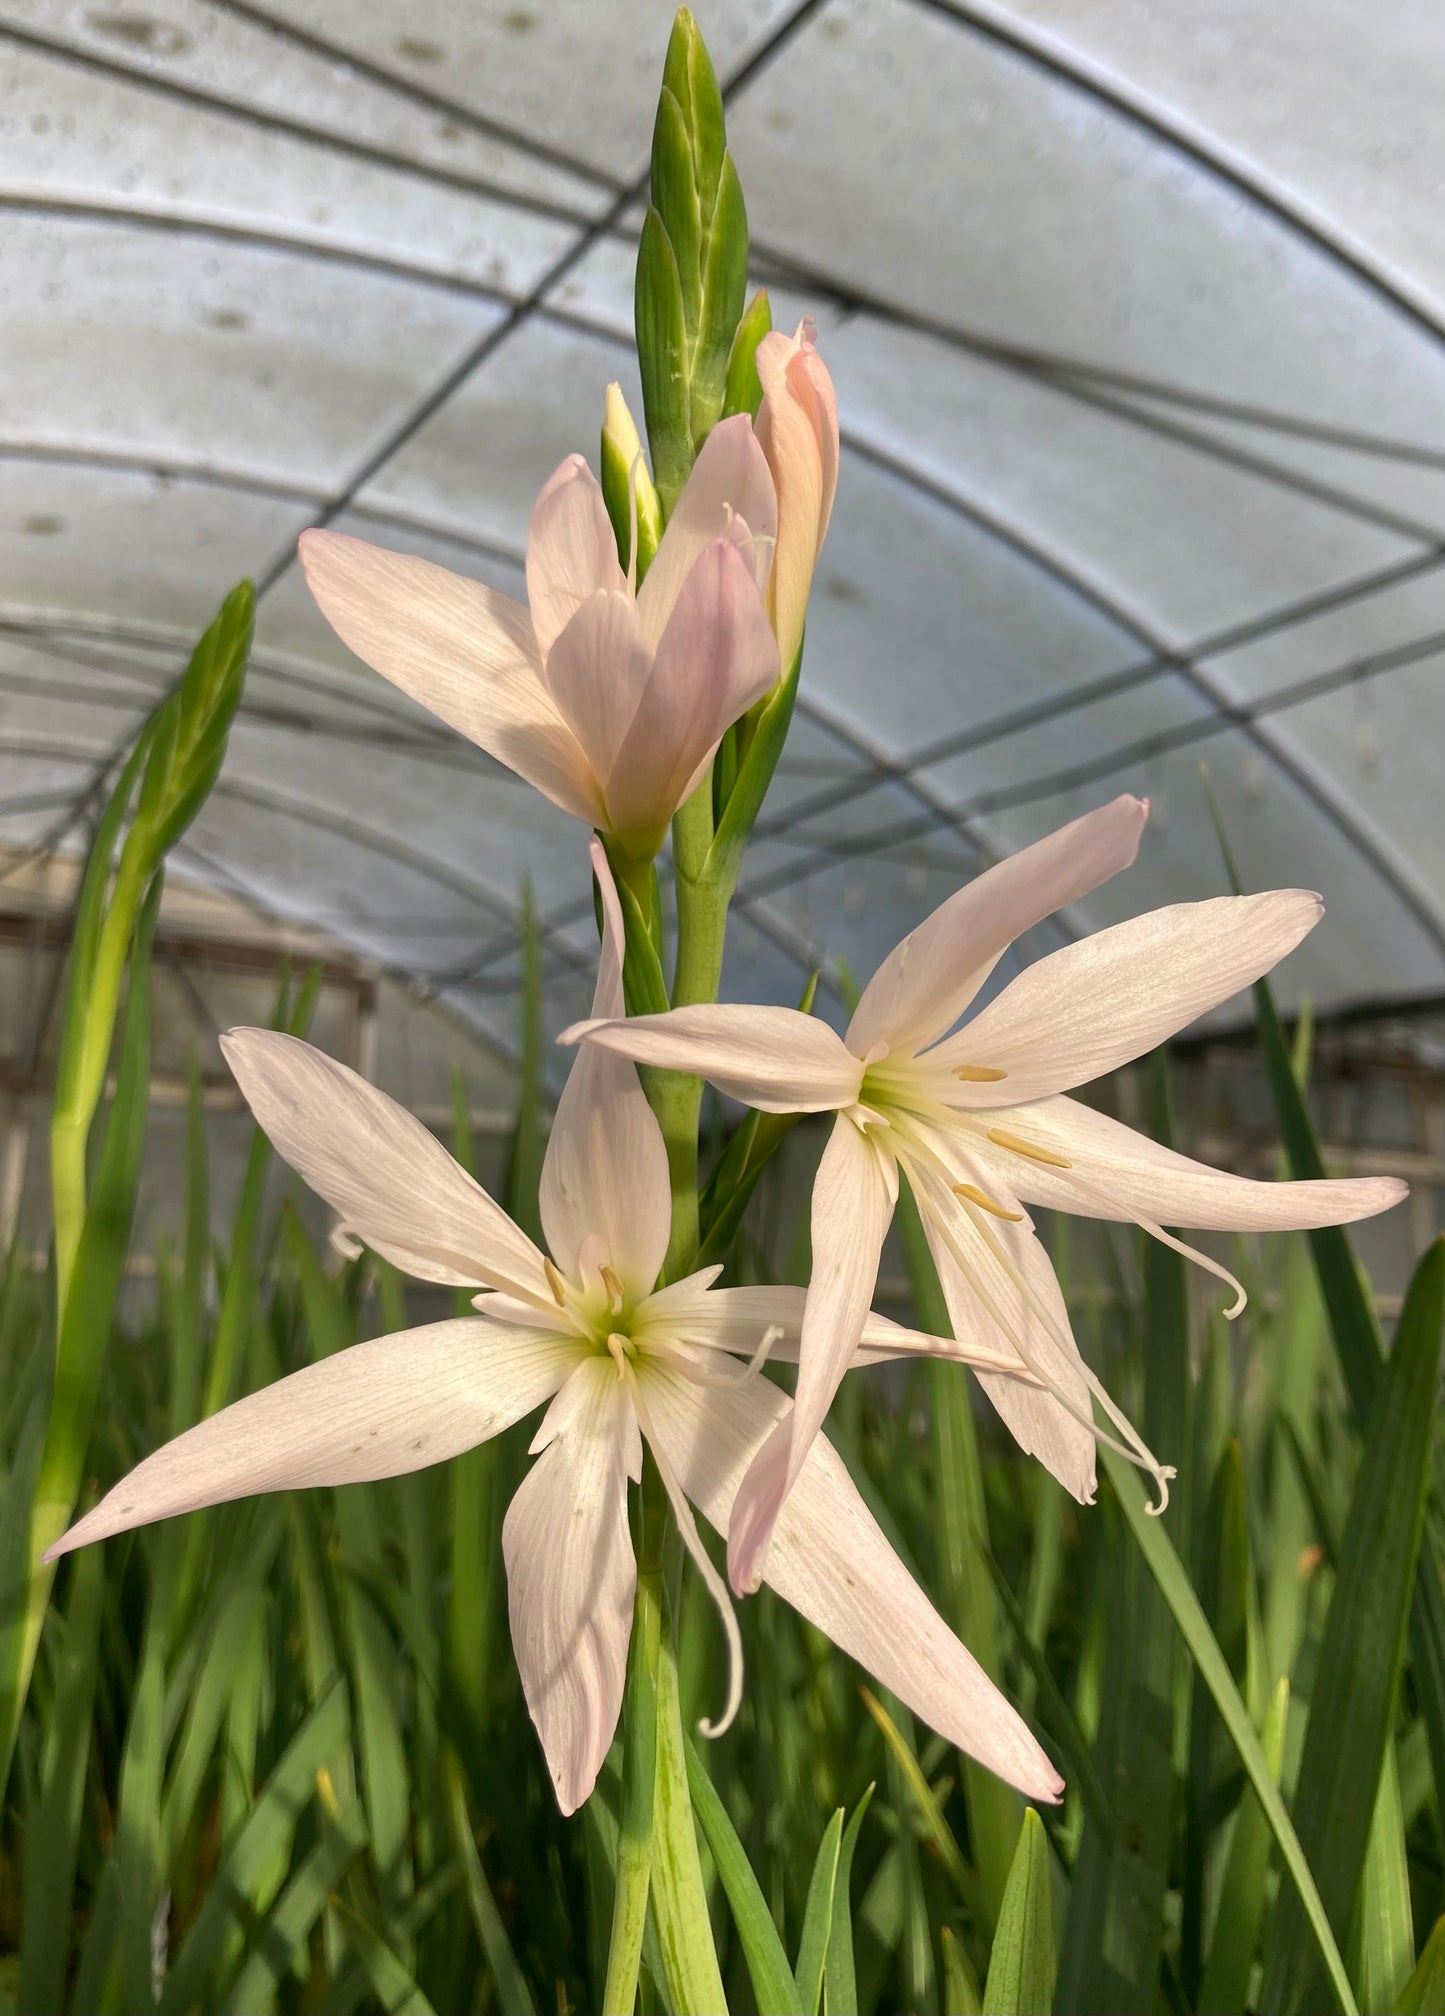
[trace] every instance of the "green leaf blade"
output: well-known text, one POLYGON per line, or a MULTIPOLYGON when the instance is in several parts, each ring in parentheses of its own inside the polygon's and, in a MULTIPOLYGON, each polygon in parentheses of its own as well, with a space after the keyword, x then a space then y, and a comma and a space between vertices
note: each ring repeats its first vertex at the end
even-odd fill
POLYGON ((1211 1693, 1268 1820, 1291 1881, 1301 1901, 1343 2016, 1359 2016, 1351 1985, 1319 1890, 1226 1660, 1165 1529, 1151 1511, 1144 1487, 1132 1465, 1105 1447, 1100 1454, 1135 1541, 1166 1600, 1205 1685, 1211 1693))
POLYGON ((1049 1849, 1042 1822, 1034 1808, 1025 1812, 1003 1900, 983 1994, 982 2016, 1047 2016, 1053 2007, 1056 1969, 1052 1924, 1049 1849))
MULTIPOLYGON (((1336 1583, 1321 1649, 1295 1800, 1295 1825, 1337 1938, 1347 1929, 1366 1852, 1394 1706, 1424 1521, 1445 1326, 1445 1238, 1425 1252, 1408 1290, 1395 1341, 1370 1418, 1361 1466, 1342 1540, 1336 1583)), ((1314 1959, 1307 1930, 1293 1900, 1285 1898, 1276 1923, 1265 1993, 1266 2006, 1286 2012, 1304 2007, 1314 1982, 1314 1959)))
POLYGON ((836 1810, 826 1826, 811 1873, 795 1972, 798 1996, 806 2016, 817 2016, 822 1995, 827 1949, 833 1921, 834 1897, 840 1856, 844 1813, 842 1808, 836 1810))

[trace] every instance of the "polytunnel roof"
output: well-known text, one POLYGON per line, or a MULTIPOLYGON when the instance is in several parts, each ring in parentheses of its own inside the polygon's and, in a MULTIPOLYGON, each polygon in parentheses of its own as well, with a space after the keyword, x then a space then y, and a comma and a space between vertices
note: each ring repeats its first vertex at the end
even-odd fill
MULTIPOLYGON (((1246 884, 1320 887, 1330 913, 1281 979, 1325 1008, 1445 994, 1445 201, 1445 17, 1433 0, 1301 0, 1277 9, 1249 0, 716 0, 697 9, 723 84, 755 249, 780 325, 811 312, 839 390, 844 445, 837 509, 815 588, 797 725, 745 872, 726 985, 733 994, 788 1000, 825 955, 863 975, 906 928, 980 864, 1125 788, 1156 805, 1139 866, 1033 944, 1224 887, 1198 767, 1206 760, 1246 884)), ((353 661, 311 606, 293 558, 298 531, 321 520, 517 591, 530 501, 566 451, 594 452, 604 385, 618 375, 640 411, 629 347, 633 242, 671 0, 273 0, 3 0, 0 201, 0 845, 57 840, 233 579, 252 572, 262 590, 255 659, 224 777, 177 858, 182 871, 241 893, 263 913, 323 927, 507 1037, 515 1021, 520 883, 532 878, 554 1021, 573 1015, 590 987, 595 942, 579 828, 353 661)))

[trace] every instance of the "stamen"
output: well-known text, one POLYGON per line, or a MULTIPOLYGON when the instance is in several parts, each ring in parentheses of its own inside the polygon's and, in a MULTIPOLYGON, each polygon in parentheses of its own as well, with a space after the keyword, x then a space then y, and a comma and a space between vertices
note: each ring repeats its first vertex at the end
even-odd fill
POLYGON ((559 1308, 566 1308, 566 1295, 565 1282, 560 1272, 549 1257, 543 1255, 543 1270, 552 1295, 559 1308))
POLYGON ((647 1339, 645 1354, 659 1358, 673 1366, 692 1383, 708 1386, 737 1388, 748 1384, 758 1376, 773 1346, 785 1333, 782 1325, 766 1326, 760 1343, 746 1364, 739 1363, 727 1354, 726 1348, 703 1347, 674 1338, 658 1337, 647 1339))
POLYGON ((995 1145, 1043 1164, 1068 1170, 1072 1165, 1068 1160, 1051 1151, 1000 1128, 989 1128, 987 1132, 987 1139, 995 1145))
POLYGON ((1024 1213, 1006 1208, 976 1186, 965 1182, 957 1182, 952 1185, 954 1195, 1008 1222, 1023 1222, 1024 1213))
MULTIPOLYGON (((1216 1276, 1235 1291, 1235 1299, 1223 1313, 1226 1320, 1233 1321, 1243 1312, 1248 1300, 1247 1291, 1237 1277, 1219 1261, 1169 1232, 1159 1223, 1136 1211, 1129 1210, 1129 1218, 1144 1232, 1216 1276)), ((1109 1196, 1106 1187, 1098 1185, 1076 1171, 1071 1170, 1071 1181, 1084 1196, 1112 1215, 1116 1208, 1109 1196)))
POLYGON ((1061 1336, 1051 1315, 1035 1295, 1024 1276, 981 1219, 971 1221, 990 1254, 1021 1295, 1055 1347, 1083 1379, 1089 1391, 1127 1441, 1121 1441, 1098 1425, 1091 1413, 1086 1414, 1037 1361, 1020 1332, 1010 1324, 983 1283, 945 1219, 939 1215, 934 1221, 966 1281, 1028 1369, 1036 1374, 1055 1401, 1099 1442, 1151 1476, 1159 1501, 1147 1509, 1156 1516, 1164 1511, 1169 1501, 1168 1483, 1177 1473, 1173 1467, 1161 1465, 1078 1351, 1061 1336))
POLYGON ((609 1265, 603 1264, 598 1271, 610 1298, 610 1312, 615 1315, 621 1312, 625 1297, 624 1286, 617 1274, 609 1265))
POLYGON ((753 1376, 760 1373, 774 1344, 780 1340, 785 1334, 783 1326, 776 1324, 767 1325, 759 1344, 749 1361, 746 1374, 753 1376))
POLYGON ((681 1537, 719 1611, 728 1646, 729 1664, 728 1689, 722 1716, 717 1722, 702 1717, 697 1726, 701 1735, 712 1739, 723 1735, 734 1721, 742 1698, 743 1652, 740 1631, 728 1589, 701 1541, 691 1507, 654 1431, 638 1378, 625 1360, 622 1368, 629 1385, 639 1424, 647 1439, 675 1515, 681 1537))
POLYGON ((748 1384, 752 1375, 748 1366, 740 1364, 718 1351, 704 1351, 675 1339, 654 1338, 647 1341, 647 1354, 672 1366, 692 1384, 722 1388, 738 1388, 748 1384))
POLYGON ((961 1081, 968 1083, 996 1083, 1004 1080, 1008 1075, 1006 1070, 976 1065, 962 1064, 952 1067, 952 1075, 961 1081))
POLYGON ((619 1333, 613 1332, 607 1336, 606 1346, 617 1367, 619 1382, 627 1376, 631 1354, 631 1342, 619 1333))

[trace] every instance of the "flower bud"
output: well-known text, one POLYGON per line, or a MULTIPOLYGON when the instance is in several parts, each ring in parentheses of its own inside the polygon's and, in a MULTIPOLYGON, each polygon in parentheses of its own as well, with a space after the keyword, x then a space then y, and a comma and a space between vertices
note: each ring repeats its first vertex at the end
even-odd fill
POLYGON ((805 318, 792 337, 773 331, 758 344, 756 359, 763 395, 755 428, 775 482, 778 511, 777 545, 768 591, 768 607, 778 641, 781 664, 786 674, 800 647, 813 571, 828 526, 837 480, 839 445, 836 394, 828 371, 816 349, 814 322, 805 318))
POLYGON ((619 554, 623 567, 632 570, 632 534, 634 507, 638 549, 634 579, 640 580, 656 550, 662 533, 660 500, 647 466, 638 430, 619 384, 612 382, 606 389, 601 444, 601 479, 604 498, 617 538, 619 554))

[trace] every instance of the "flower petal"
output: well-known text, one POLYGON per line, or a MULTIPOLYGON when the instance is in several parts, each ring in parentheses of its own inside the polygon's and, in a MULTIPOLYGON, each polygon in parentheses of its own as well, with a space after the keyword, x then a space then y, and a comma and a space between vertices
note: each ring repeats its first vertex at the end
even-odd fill
MULTIPOLYGON (((699 1285, 698 1277, 689 1277, 657 1292, 640 1308, 634 1321, 634 1335, 752 1359, 769 1336, 766 1358, 787 1363, 797 1363, 807 1290, 793 1285, 714 1288, 699 1285)), ((1018 1360, 1002 1343, 960 1345, 955 1340, 912 1329, 870 1309, 866 1315, 851 1364, 859 1368, 912 1356, 940 1357, 1018 1376, 1018 1360)))
POLYGON ((861 1087, 863 1066, 826 1023, 792 1009, 767 1005, 699 1004, 652 1015, 577 1023, 557 1039, 564 1044, 588 1041, 644 1064, 704 1076, 724 1093, 762 1111, 785 1113, 833 1110, 853 1104, 861 1087))
POLYGON ((276 1490, 358 1482, 404 1474, 447 1459, 497 1434, 549 1398, 575 1368, 580 1350, 576 1340, 468 1319, 451 1320, 357 1344, 288 1376, 197 1424, 141 1462, 49 1550, 48 1559, 125 1530, 203 1507, 276 1490))
POLYGON ((345 1228, 410 1275, 444 1284, 545 1286, 541 1257, 529 1239, 412 1115, 358 1075, 310 1045, 278 1032, 239 1027, 222 1036, 221 1048, 254 1115, 284 1159, 339 1213, 345 1228))
POLYGON ((1266 973, 1311 930, 1324 911, 1320 899, 1309 891, 1289 890, 1169 906, 1101 931, 1049 955, 1026 969, 935 1055, 938 1063, 970 1062, 1007 1073, 998 1082, 959 1084, 956 1103, 971 1108, 1021 1104, 1091 1081, 1148 1051, 1266 973))
POLYGON ((897 1165, 849 1117, 838 1115, 811 1190, 812 1267, 799 1348, 799 1374, 794 1407, 760 1452, 740 1487, 732 1509, 729 1532, 729 1577, 739 1595, 756 1589, 778 1514, 820 1429, 846 1369, 853 1360, 876 1283, 882 1248, 897 1197, 897 1165))
POLYGON ((526 551, 526 580, 532 627, 543 662, 547 665, 555 642, 588 600, 600 591, 620 591, 632 600, 618 556, 616 538, 599 484, 583 457, 574 453, 565 458, 540 492, 531 514, 526 551))
POLYGON ((778 498, 778 537, 768 596, 784 669, 790 666, 801 641, 813 573, 829 521, 837 480, 839 445, 837 403, 831 378, 815 348, 813 324, 805 319, 791 338, 775 330, 757 346, 757 368, 764 393, 757 420, 757 437, 774 476, 778 498))
POLYGON ((718 538, 735 539, 740 530, 751 542, 747 567, 760 591, 767 578, 777 526, 777 508, 773 478, 747 415, 736 415, 713 426, 678 498, 657 551, 638 590, 637 605, 644 636, 654 649, 659 644, 686 582, 706 547, 718 538))
POLYGON ((878 1041, 886 1041, 895 1053, 908 1053, 946 1034, 971 1001, 1004 950, 1026 931, 1130 865, 1136 856, 1148 803, 1122 796, 985 871, 938 908, 890 953, 866 987, 848 1029, 848 1046, 862 1056, 878 1041))
MULTIPOLYGON (((1025 1454, 1034 1455, 1078 1501, 1091 1504, 1096 1490, 1096 1463, 1090 1391, 1061 1290, 1048 1257, 1031 1226, 998 1220, 990 1227, 1009 1264, 1003 1266, 979 1236, 947 1186, 931 1172, 908 1169, 956 1339, 964 1345, 1006 1345, 1045 1382, 1041 1387, 983 1370, 978 1374, 986 1394, 1025 1454)), ((1013 1201, 1006 1189, 998 1200, 1009 1207, 1013 1201)))
POLYGON ((569 1815, 588 1798, 612 1740, 622 1701, 636 1577, 627 1513, 626 1479, 640 1477, 641 1447, 635 1414, 610 1358, 592 1356, 575 1371, 550 1411, 535 1444, 543 1450, 511 1501, 502 1529, 512 1640, 529 1712, 538 1731, 561 1810, 569 1815))
POLYGON ((601 805, 586 761, 542 681, 531 619, 525 607, 506 596, 414 556, 391 552, 331 531, 311 530, 300 536, 300 555, 310 590, 330 625, 358 657, 426 709, 534 785, 563 810, 596 824, 601 805))
MULTIPOLYGON (((1034 1799, 1057 1801, 1063 1789, 1057 1774, 1022 1720, 935 1611, 882 1534, 826 1437, 818 1436, 778 1519, 764 1577, 773 1588, 939 1733, 1034 1799)), ((726 1533, 737 1488, 760 1448, 787 1413, 787 1397, 763 1379, 718 1389, 699 1389, 663 1366, 640 1367, 654 1432, 688 1495, 719 1532, 726 1533)))
MULTIPOLYGON (((539 1200, 542 1223, 553 1258, 567 1275, 577 1279, 579 1250, 590 1235, 600 1240, 606 1259, 633 1293, 645 1296, 653 1287, 670 1238, 670 1182, 664 1139, 631 1062, 592 1044, 580 1048, 559 1100, 543 1164, 539 1200)), ((602 897, 603 935, 593 1013, 622 1014, 623 922, 617 893, 602 844, 593 836, 590 854, 602 897)))
POLYGON ((603 787, 610 830, 640 851, 660 843, 673 812, 694 787, 726 728, 777 682, 777 646, 757 584, 737 546, 724 537, 707 545, 685 579, 657 648, 651 674, 603 787))
POLYGON ((1303 1229, 1358 1221, 1391 1208, 1408 1194, 1408 1186, 1397 1178, 1381 1177, 1292 1182, 1254 1180, 1218 1171, 1165 1147, 1125 1125, 1061 1094, 1016 1110, 989 1115, 1001 1128, 1068 1160, 1089 1180, 1087 1193, 1071 1182, 1069 1172, 1000 1149, 980 1147, 980 1159, 1007 1168, 1007 1180, 1024 1200, 1083 1216, 1134 1221, 1141 1214, 1166 1225, 1223 1230, 1303 1229))
POLYGON ((607 777, 637 713, 652 672, 652 655, 641 636, 634 601, 625 587, 620 591, 601 591, 582 603, 553 644, 544 674, 550 692, 598 779, 607 777))

